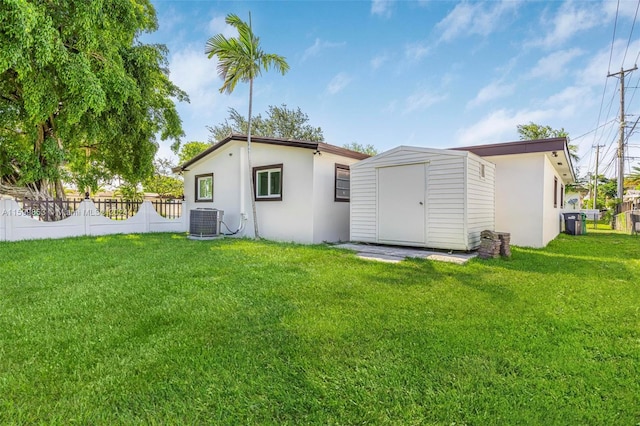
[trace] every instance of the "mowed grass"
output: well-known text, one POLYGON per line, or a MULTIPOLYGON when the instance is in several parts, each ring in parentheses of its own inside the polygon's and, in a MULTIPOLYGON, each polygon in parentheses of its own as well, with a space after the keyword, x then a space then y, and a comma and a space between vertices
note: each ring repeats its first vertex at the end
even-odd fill
POLYGON ((395 265, 362 260, 349 252, 324 246, 304 246, 244 240, 190 241, 182 235, 154 234, 0 243, 0 424, 545 424, 634 425, 640 422, 640 237, 592 231, 584 236, 560 236, 543 250, 513 248, 512 260, 473 260, 465 266, 413 259, 395 265))

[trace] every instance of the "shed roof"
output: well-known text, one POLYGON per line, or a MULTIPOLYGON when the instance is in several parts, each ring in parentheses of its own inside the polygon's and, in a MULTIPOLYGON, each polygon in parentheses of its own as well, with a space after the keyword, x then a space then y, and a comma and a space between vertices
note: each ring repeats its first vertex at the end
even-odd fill
MULTIPOLYGON (((305 141, 290 139, 276 138, 256 136, 251 136, 251 142, 256 143, 289 147, 313 150, 313 151, 330 153, 359 160, 366 159, 369 155, 322 142, 305 141)), ((230 135, 189 160, 173 169, 174 172, 184 171, 187 167, 221 148, 228 143, 232 141, 242 141, 246 142, 248 138, 247 135, 231 134, 230 135)))
POLYGON ((357 168, 364 167, 368 164, 374 163, 379 160, 392 155, 400 151, 404 151, 421 154, 446 155, 462 157, 476 154, 470 151, 423 147, 413 146, 401 145, 372 157, 370 157, 363 161, 361 161, 350 166, 352 169, 357 168))

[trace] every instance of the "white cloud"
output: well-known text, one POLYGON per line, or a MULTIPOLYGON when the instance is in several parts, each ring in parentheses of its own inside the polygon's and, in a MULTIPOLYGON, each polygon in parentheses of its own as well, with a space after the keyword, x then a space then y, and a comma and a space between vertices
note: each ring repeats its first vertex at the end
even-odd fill
POLYGON ((558 122, 564 123, 573 118, 581 116, 585 109, 593 105, 595 98, 590 88, 582 86, 570 86, 562 91, 552 95, 540 102, 537 108, 526 108, 518 110, 498 109, 485 116, 472 125, 457 132, 457 141, 460 146, 503 142, 507 139, 513 139, 516 134, 517 125, 532 122, 543 124, 558 122))
POLYGON ((500 109, 492 112, 471 126, 460 130, 457 134, 457 138, 459 146, 466 146, 504 142, 506 137, 509 137, 516 132, 517 125, 530 122, 544 122, 554 115, 554 110, 522 110, 513 112, 504 109, 500 109))
POLYGON ((431 52, 431 47, 422 42, 419 42, 406 45, 404 51, 405 55, 408 59, 416 61, 419 60, 431 52))
POLYGON ((507 15, 511 12, 518 6, 518 2, 506 0, 496 2, 459 3, 449 14, 436 25, 436 31, 441 32, 440 41, 450 41, 461 36, 476 35, 486 36, 497 30, 499 27, 503 26, 507 15))
POLYGON ((371 14, 380 16, 387 17, 391 16, 391 12, 392 0, 372 0, 371 9, 371 14))
POLYGON ((388 55, 386 54, 380 54, 371 59, 370 63, 371 67, 375 70, 379 68, 390 59, 388 55))
POLYGON ((467 108, 472 108, 483 104, 493 100, 503 98, 509 96, 513 93, 515 89, 515 85, 511 84, 503 84, 498 81, 494 81, 489 84, 481 89, 478 93, 475 98, 467 103, 467 108))
POLYGON ((341 91, 348 86, 348 85, 352 80, 347 73, 341 72, 334 76, 333 78, 329 83, 327 87, 327 92, 332 95, 336 94, 341 91))
POLYGON ((584 50, 577 48, 572 48, 574 49, 563 50, 552 53, 547 56, 540 59, 527 75, 530 78, 544 78, 552 80, 558 79, 566 75, 566 66, 574 59, 584 54, 584 50))
POLYGON ((421 110, 440 102, 446 99, 448 97, 443 94, 438 94, 431 92, 427 90, 421 90, 412 94, 405 100, 405 104, 404 113, 409 113, 417 110, 421 110))
POLYGON ((616 9, 619 17, 625 17, 630 19, 634 19, 638 10, 638 1, 623 1, 625 0, 617 2, 615 1, 603 1, 602 4, 604 11, 610 19, 614 19, 616 15, 616 9))
MULTIPOLYGON (((576 34, 580 32, 588 30, 604 23, 605 21, 605 15, 599 5, 591 2, 574 2, 570 0, 562 4, 555 15, 551 20, 551 30, 544 37, 534 40, 531 44, 535 46, 540 46, 550 48, 560 45, 576 34)), ((545 28, 549 26, 547 21, 544 17, 539 28, 545 28)))
POLYGON ((304 61, 311 57, 317 56, 324 50, 344 46, 346 45, 346 42, 334 42, 324 41, 316 37, 314 44, 307 48, 303 54, 302 59, 304 61))
POLYGON ((214 99, 219 95, 216 87, 219 82, 217 75, 216 68, 217 62, 215 58, 209 59, 201 50, 197 50, 193 48, 188 48, 184 50, 177 51, 171 56, 169 68, 170 68, 170 79, 183 90, 187 92, 190 98, 190 106, 193 108, 204 108, 214 103, 214 99))
POLYGON ((568 117, 580 112, 595 104, 596 97, 594 95, 591 88, 583 86, 571 86, 566 88, 562 91, 547 98, 544 104, 557 110, 560 116, 568 117))
MULTIPOLYGON (((609 72, 616 72, 620 71, 620 67, 627 69, 632 68, 635 64, 637 54, 640 50, 640 40, 632 41, 627 51, 627 40, 617 40, 613 46, 613 55, 611 55, 611 47, 606 47, 602 49, 589 59, 586 65, 579 74, 579 81, 583 84, 591 86, 602 86, 609 72), (608 70, 610 54, 611 56, 611 69, 608 70), (625 59, 625 51, 628 52, 625 59)), ((608 84, 615 84, 614 80, 608 84)))
POLYGON ((227 24, 224 16, 218 16, 211 19, 208 24, 208 30, 210 31, 212 36, 217 34, 221 34, 228 38, 235 37, 238 35, 237 31, 234 27, 227 24))

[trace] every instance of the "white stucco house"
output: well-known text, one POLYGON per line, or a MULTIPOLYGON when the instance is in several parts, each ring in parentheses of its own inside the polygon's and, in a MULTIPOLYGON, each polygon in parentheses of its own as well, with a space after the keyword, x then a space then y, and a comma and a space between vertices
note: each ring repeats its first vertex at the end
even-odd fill
POLYGON ((576 181, 566 137, 540 140, 522 141, 455 148, 457 150, 471 152, 495 164, 495 231, 510 232, 512 245, 532 247, 544 247, 562 231, 565 186, 576 181))
POLYGON ((470 152, 405 146, 401 146, 351 165, 350 237, 351 241, 455 250, 473 250, 480 245, 480 235, 483 230, 495 228, 495 168, 494 164, 470 152))
POLYGON ((224 222, 230 230, 242 229, 238 236, 254 237, 251 197, 255 197, 259 229, 262 237, 278 241, 291 241, 301 243, 313 243, 347 241, 349 237, 350 165, 369 156, 368 155, 324 143, 252 136, 251 152, 252 160, 252 172, 248 171, 247 150, 247 136, 233 134, 173 170, 184 174, 185 211, 200 208, 214 208, 224 211, 224 222), (250 192, 249 178, 254 179, 255 193, 250 192))

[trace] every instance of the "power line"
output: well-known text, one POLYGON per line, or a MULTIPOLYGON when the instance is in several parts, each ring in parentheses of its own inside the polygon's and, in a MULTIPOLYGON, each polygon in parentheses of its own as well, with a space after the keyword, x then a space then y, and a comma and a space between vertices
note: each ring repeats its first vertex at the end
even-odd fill
POLYGON ((608 69, 608 73, 610 73, 611 67, 612 58, 614 45, 617 26, 618 14, 619 12, 620 0, 617 1, 617 2, 615 18, 614 22, 614 26, 612 39, 608 69))
POLYGON ((616 118, 613 119, 585 133, 579 136, 571 138, 572 142, 575 141, 592 133, 595 132, 601 128, 616 121, 618 119, 616 118))
POLYGON ((625 59, 626 61, 626 56, 630 45, 636 21, 638 12, 638 8, 640 7, 640 1, 639 1, 636 7, 636 9, 634 17, 631 28, 629 37, 623 58, 622 64, 624 64, 625 59))
POLYGON ((617 196, 620 200, 623 198, 624 186, 624 155, 625 133, 625 117, 624 106, 625 98, 624 87, 625 75, 630 72, 637 70, 637 66, 626 70, 622 68, 620 72, 613 73, 609 73, 607 77, 619 76, 620 84, 620 134, 618 146, 618 169, 617 196))

